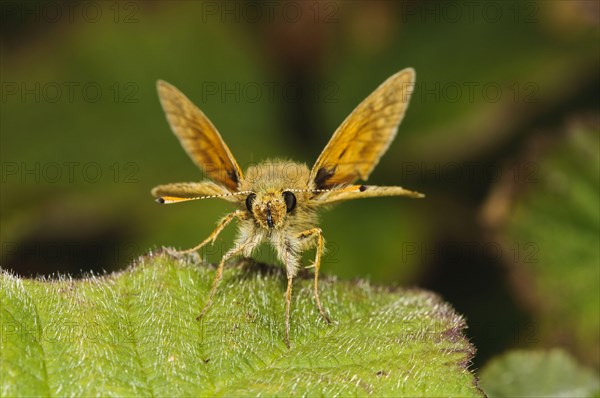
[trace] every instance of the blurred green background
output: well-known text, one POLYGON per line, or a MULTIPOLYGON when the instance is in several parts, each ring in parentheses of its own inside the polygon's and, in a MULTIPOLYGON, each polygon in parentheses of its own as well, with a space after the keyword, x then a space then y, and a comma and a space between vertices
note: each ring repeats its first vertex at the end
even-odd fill
MULTIPOLYGON (((214 122, 242 167, 274 156, 313 163, 335 129, 359 102, 390 75, 410 65, 417 71, 417 86, 399 134, 368 181, 373 184, 401 185, 427 194, 424 200, 384 198, 342 204, 323 214, 321 223, 329 249, 321 270, 344 279, 367 278, 378 283, 427 288, 439 293, 467 317, 469 337, 477 348, 476 368, 493 356, 515 347, 564 347, 587 366, 600 367, 600 326, 599 73, 599 3, 595 1, 456 2, 416 1, 299 2, 131 1, 36 2, 2 1, 0 151, 2 168, 1 211, 1 266, 24 276, 121 270, 138 256, 164 246, 188 248, 205 238, 230 206, 215 200, 159 207, 148 194, 153 185, 202 179, 168 128, 154 88, 157 79, 167 80, 188 95, 214 122)), ((214 262, 231 244, 235 229, 230 227, 204 255, 214 262)), ((256 256, 263 261, 274 261, 267 247, 256 256)))

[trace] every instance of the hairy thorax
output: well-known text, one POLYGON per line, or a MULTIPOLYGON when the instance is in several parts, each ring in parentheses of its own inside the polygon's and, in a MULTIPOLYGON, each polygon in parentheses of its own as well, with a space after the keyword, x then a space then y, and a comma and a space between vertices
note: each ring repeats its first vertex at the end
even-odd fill
POLYGON ((252 191, 257 192, 271 190, 305 190, 310 188, 308 184, 310 172, 309 168, 305 164, 284 160, 268 160, 266 161, 249 167, 246 172, 240 187, 241 191, 252 191))

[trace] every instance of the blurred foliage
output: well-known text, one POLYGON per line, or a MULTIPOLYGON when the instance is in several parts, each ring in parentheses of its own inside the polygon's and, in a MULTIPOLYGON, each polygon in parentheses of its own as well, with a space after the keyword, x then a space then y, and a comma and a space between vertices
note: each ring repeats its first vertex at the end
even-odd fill
POLYGON ((588 362, 600 366, 600 307, 598 286, 600 279, 600 132, 597 119, 591 124, 573 120, 559 143, 551 143, 538 139, 526 156, 534 167, 516 187, 514 181, 502 181, 490 197, 486 215, 489 222, 504 223, 499 228, 499 241, 504 242, 506 251, 512 250, 514 257, 512 278, 515 291, 535 311, 536 337, 544 344, 560 344, 569 346, 588 362), (514 246, 513 242, 521 242, 520 246, 514 246))
POLYGON ((82 280, 63 279, 58 281, 23 280, 4 272, 0 273, 0 297, 3 332, 0 354, 2 387, 1 396, 223 396, 284 396, 299 395, 322 396, 444 396, 481 397, 474 375, 466 368, 474 350, 462 333, 465 322, 450 306, 431 293, 415 289, 392 290, 361 282, 345 282, 324 278, 322 299, 336 323, 329 325, 323 321, 313 299, 312 278, 297 278, 291 317, 291 349, 283 343, 285 270, 256 265, 232 266, 225 271, 222 286, 211 309, 200 322, 194 320, 201 304, 207 297, 215 269, 206 265, 162 255, 145 258, 124 272, 103 277, 89 277, 82 280))
MULTIPOLYGON (((461 2, 425 1, 298 2, 270 3, 162 1, 144 2, 82 2, 56 20, 49 18, 53 2, 2 2, 0 148, 2 163, 0 265, 24 275, 122 269, 136 256, 163 245, 190 248, 209 234, 228 205, 209 201, 158 208, 148 193, 156 184, 202 179, 169 130, 155 93, 155 80, 164 78, 185 92, 215 123, 242 167, 269 157, 288 157, 311 164, 341 121, 370 92, 394 72, 411 65, 417 72, 417 86, 398 136, 368 181, 378 185, 400 185, 426 193, 428 198, 416 202, 390 197, 340 205, 323 215, 321 224, 330 250, 321 270, 344 278, 365 277, 395 285, 419 285, 439 292, 470 321, 469 336, 478 348, 477 365, 512 346, 564 344, 589 363, 585 350, 593 336, 597 318, 580 322, 598 307, 599 284, 589 277, 593 272, 597 213, 573 213, 590 220, 575 220, 549 201, 525 223, 500 232, 484 216, 494 189, 514 170, 506 164, 519 157, 534 135, 542 134, 558 148, 568 139, 554 132, 574 115, 599 115, 598 3, 593 1, 461 2), (512 254, 505 241, 522 249, 533 240, 539 245, 539 264, 523 268, 529 279, 541 283, 536 289, 545 304, 551 289, 562 283, 569 299, 557 307, 527 305, 513 279, 512 254), (555 322, 567 338, 551 337, 555 322), (574 246, 582 233, 590 247, 574 246), (90 3, 102 10, 95 19, 90 3), (563 235, 563 223, 573 234, 563 235), (560 308, 561 316, 554 314, 549 308, 560 308), (583 284, 589 293, 576 293, 583 284)), ((581 181, 595 175, 583 172, 566 203, 591 208, 598 200, 581 181)), ((236 228, 225 230, 214 249, 202 254, 214 262, 229 246, 236 228)), ((548 196, 542 183, 530 186, 528 197, 548 196)), ((272 263, 274 256, 265 249, 257 258, 272 263)), ((524 201, 515 217, 528 212, 524 201)), ((564 157, 577 148, 566 144, 564 157)))
POLYGON ((597 397, 600 392, 600 380, 597 374, 591 370, 583 367, 564 351, 556 349, 549 351, 512 351, 492 361, 481 371, 480 385, 489 398, 506 397, 597 397))

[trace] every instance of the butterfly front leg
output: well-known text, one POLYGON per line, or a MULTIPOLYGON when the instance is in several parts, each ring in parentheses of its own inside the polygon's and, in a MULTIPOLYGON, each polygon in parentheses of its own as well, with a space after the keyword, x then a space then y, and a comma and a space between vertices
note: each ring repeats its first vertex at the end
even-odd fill
POLYGON ((240 254, 249 256, 260 242, 261 238, 259 235, 255 235, 248 238, 242 235, 236 242, 235 246, 226 252, 223 256, 218 266, 213 282, 209 297, 201 313, 196 317, 196 321, 202 318, 208 310, 212 304, 214 296, 221 281, 225 262, 232 257, 240 254))
POLYGON ((203 241, 197 245, 192 248, 186 250, 180 251, 176 251, 177 254, 187 254, 195 252, 199 250, 208 243, 214 244, 217 237, 232 220, 237 217, 240 218, 243 216, 244 212, 241 210, 237 210, 222 218, 213 232, 203 241))
POLYGON ((316 239, 316 249, 315 260, 312 266, 315 268, 314 279, 314 293, 317 306, 321 315, 327 323, 332 323, 329 317, 325 311, 321 303, 319 295, 318 283, 318 279, 322 256, 324 251, 324 240, 321 228, 313 228, 302 232, 298 236, 299 239, 316 239))

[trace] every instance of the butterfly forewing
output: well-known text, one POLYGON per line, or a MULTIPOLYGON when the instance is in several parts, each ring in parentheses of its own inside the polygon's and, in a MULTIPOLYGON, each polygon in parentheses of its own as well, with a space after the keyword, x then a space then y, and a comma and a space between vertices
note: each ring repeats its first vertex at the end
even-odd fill
POLYGON ((158 80, 157 87, 161 103, 173 132, 178 138, 182 146, 195 163, 211 178, 227 187, 229 191, 233 192, 237 191, 239 183, 243 177, 241 169, 217 130, 208 118, 183 94, 173 86, 166 82, 158 80))
POLYGON ((342 184, 352 183, 359 179, 366 180, 395 137, 399 125, 407 108, 410 96, 414 88, 415 74, 413 68, 407 68, 390 77, 360 104, 354 110, 344 121, 336 131, 317 160, 311 172, 310 178, 318 189, 325 189, 342 184))

